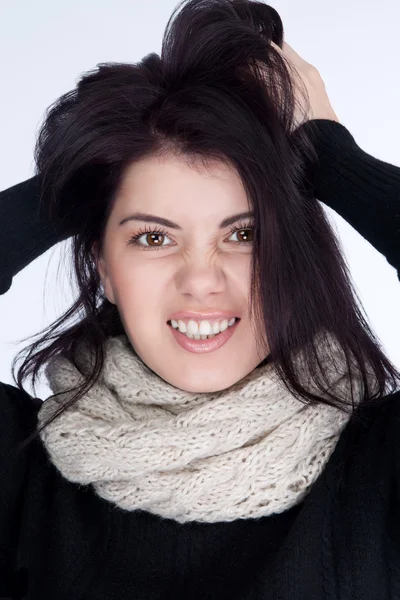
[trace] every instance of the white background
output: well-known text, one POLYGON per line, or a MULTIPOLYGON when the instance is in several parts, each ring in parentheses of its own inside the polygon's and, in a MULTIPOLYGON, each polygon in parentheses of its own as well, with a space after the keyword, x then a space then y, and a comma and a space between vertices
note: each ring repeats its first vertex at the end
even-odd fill
MULTIPOLYGON (((5 189, 34 175, 33 152, 36 135, 46 108, 59 96, 74 87, 79 76, 102 62, 136 62, 151 51, 160 52, 162 35, 168 19, 177 2, 173 0, 71 0, 61 2, 56 0, 0 0, 0 21, 1 90, 0 99, 0 189, 5 189)), ((316 0, 280 0, 271 4, 281 15, 285 30, 285 40, 302 56, 317 67, 323 78, 334 109, 339 119, 350 131, 361 148, 381 160, 400 166, 400 104, 398 24, 400 20, 400 4, 392 0, 381 0, 378 5, 371 0, 320 2, 316 0)), ((11 289, 0 298, 0 380, 12 384, 11 361, 17 351, 29 343, 20 340, 36 333, 60 316, 72 303, 73 291, 68 284, 64 267, 57 268, 67 245, 63 242, 52 248, 14 277, 11 289)), ((372 327, 380 339, 390 359, 400 368, 400 287, 395 270, 380 254, 334 211, 323 205, 338 231, 356 288, 372 327)), ((36 394, 43 399, 51 392, 42 377, 36 394)))

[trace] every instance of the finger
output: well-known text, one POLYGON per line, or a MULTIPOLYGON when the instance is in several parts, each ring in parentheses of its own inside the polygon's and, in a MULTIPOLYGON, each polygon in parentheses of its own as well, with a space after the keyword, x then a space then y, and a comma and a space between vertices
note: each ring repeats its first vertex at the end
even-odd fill
POLYGON ((282 42, 282 49, 276 44, 272 41, 271 40, 271 45, 285 58, 290 62, 295 65, 299 65, 302 59, 301 58, 286 42, 282 42))
POLYGON ((270 44, 271 42, 271 44, 278 52, 282 54, 282 51, 280 47, 271 40, 270 44))
POLYGON ((283 48, 282 46, 283 53, 297 68, 301 70, 302 69, 310 64, 295 51, 287 42, 283 42, 283 48))
POLYGON ((299 60, 296 59, 296 55, 299 59, 300 58, 290 47, 286 42, 282 42, 282 49, 276 44, 272 41, 271 40, 271 44, 289 64, 289 65, 294 66, 299 66, 299 60))

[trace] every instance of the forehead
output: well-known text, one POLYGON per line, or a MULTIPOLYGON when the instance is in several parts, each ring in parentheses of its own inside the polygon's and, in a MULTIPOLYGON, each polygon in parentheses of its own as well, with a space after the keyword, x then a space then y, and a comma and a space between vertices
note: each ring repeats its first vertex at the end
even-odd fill
POLYGON ((128 166, 124 172, 118 194, 118 198, 125 202, 133 203, 137 206, 152 204, 180 203, 189 206, 193 203, 212 201, 218 200, 218 205, 227 202, 231 204, 247 202, 246 194, 240 178, 235 169, 224 162, 209 158, 206 162, 169 153, 161 156, 151 156, 135 162, 128 166))

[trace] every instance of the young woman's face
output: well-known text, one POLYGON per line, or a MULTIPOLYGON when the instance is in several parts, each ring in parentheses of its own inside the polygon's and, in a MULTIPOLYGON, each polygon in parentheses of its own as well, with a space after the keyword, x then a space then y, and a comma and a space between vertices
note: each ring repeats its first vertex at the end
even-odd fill
MULTIPOLYGON (((163 379, 176 387, 189 392, 211 392, 226 389, 251 372, 265 357, 257 354, 255 337, 249 323, 248 304, 253 229, 242 229, 253 225, 250 216, 220 228, 220 223, 231 216, 250 211, 244 188, 238 175, 224 164, 215 162, 207 170, 203 165, 191 166, 182 158, 170 154, 162 158, 152 157, 131 165, 126 171, 105 231, 103 253, 98 262, 98 269, 108 301, 117 305, 126 333, 135 351, 148 366, 163 379), (220 347, 208 352, 195 352, 184 347, 176 339, 184 334, 174 332, 169 322, 178 311, 216 312, 221 311, 240 318, 228 340, 220 347), (169 220, 180 228, 147 221, 142 214, 139 220, 127 219, 135 213, 142 213, 169 220), (128 242, 139 233, 138 246, 128 242), (231 228, 240 228, 232 233, 231 228)), ((187 327, 189 321, 181 318, 187 327)))

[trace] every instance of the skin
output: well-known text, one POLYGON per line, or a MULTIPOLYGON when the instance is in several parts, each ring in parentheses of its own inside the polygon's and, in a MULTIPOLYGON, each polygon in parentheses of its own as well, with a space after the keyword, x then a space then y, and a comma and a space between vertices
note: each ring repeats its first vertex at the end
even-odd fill
MULTIPOLYGON (((170 154, 162 157, 150 157, 132 165, 125 172, 121 187, 106 227, 103 252, 97 259, 97 267, 107 299, 117 306, 128 337, 135 350, 148 367, 173 386, 189 392, 213 392, 228 388, 250 373, 269 353, 260 356, 257 352, 253 328, 255 324, 249 321, 248 306, 251 243, 239 245, 240 233, 230 233, 230 226, 221 231, 217 225, 226 217, 249 210, 246 194, 238 174, 222 163, 209 163, 208 170, 202 165, 190 165, 181 157, 170 154), (229 310, 242 318, 237 331, 223 347, 211 353, 195 354, 182 348, 174 339, 166 322, 172 313, 179 310, 211 310, 229 310), (146 226, 144 222, 129 221, 120 227, 119 222, 128 215, 138 211, 168 218, 181 226, 181 232, 164 227, 168 235, 156 237, 162 248, 149 250, 127 244, 130 237, 146 226)), ((271 41, 272 46, 288 61, 296 89, 297 111, 295 117, 295 127, 310 119, 329 119, 340 122, 329 101, 324 83, 317 69, 303 59, 284 41, 282 50, 271 41), (309 107, 305 109, 303 102, 304 87, 309 99, 309 107)), ((151 236, 147 233, 139 238, 145 246, 151 244, 151 236)), ((158 224, 148 223, 147 228, 158 228, 158 224)))
MULTIPOLYGON (((247 294, 250 287, 251 241, 237 244, 246 239, 240 232, 231 233, 231 226, 239 227, 243 220, 220 230, 219 223, 225 218, 250 210, 244 188, 237 173, 222 163, 212 162, 206 168, 199 164, 191 166, 181 157, 169 154, 161 158, 153 156, 131 165, 126 171, 106 227, 103 250, 98 262, 98 271, 108 300, 117 306, 128 337, 134 349, 149 368, 175 387, 192 392, 205 392, 218 391, 228 388, 252 371, 266 357, 257 355, 255 337, 249 325, 247 294), (187 351, 178 344, 166 323, 172 313, 181 310, 230 310, 241 319, 236 331, 227 343, 214 352, 198 354, 187 351), (157 235, 158 249, 145 249, 127 244, 130 237, 145 227, 158 229, 158 224, 131 221, 119 226, 120 221, 134 212, 144 212, 170 219, 182 227, 181 231, 163 227, 167 235, 157 235)), ((143 233, 139 241, 148 246, 154 243, 149 233, 143 233)))
POLYGON ((316 67, 304 59, 287 43, 283 41, 282 49, 271 41, 273 47, 288 64, 292 79, 294 83, 296 107, 294 122, 294 130, 305 122, 312 119, 326 119, 340 122, 332 106, 326 90, 326 87, 320 73, 316 67), (308 106, 303 97, 304 89, 308 97, 308 106))

